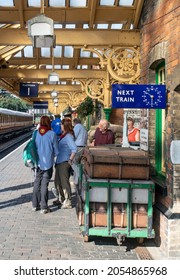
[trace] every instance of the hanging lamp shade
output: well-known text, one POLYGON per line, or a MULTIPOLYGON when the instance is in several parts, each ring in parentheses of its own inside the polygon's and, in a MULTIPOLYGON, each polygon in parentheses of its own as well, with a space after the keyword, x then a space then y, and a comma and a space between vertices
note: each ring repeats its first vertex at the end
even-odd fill
POLYGON ((51 84, 58 84, 59 80, 59 75, 55 72, 54 71, 52 72, 48 75, 48 83, 51 84))
POLYGON ((58 99, 56 98, 54 98, 54 104, 57 103, 58 103, 58 99))
POLYGON ((51 95, 53 98, 57 97, 57 93, 54 89, 51 93, 51 95))
POLYGON ((47 17, 43 14, 41 14, 29 20, 28 21, 28 35, 31 39, 34 47, 40 48, 45 47, 50 47, 55 46, 54 24, 54 23, 52 19, 47 17))

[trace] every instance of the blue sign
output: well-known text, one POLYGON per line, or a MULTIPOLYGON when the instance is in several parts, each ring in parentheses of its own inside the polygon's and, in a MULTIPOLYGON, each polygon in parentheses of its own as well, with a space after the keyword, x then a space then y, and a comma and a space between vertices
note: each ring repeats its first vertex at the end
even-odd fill
POLYGON ((33 104, 33 108, 36 109, 48 109, 48 101, 34 101, 33 104))
POLYGON ((24 97, 38 97, 38 84, 36 83, 20 83, 20 91, 19 96, 24 97))
POLYGON ((165 109, 166 107, 166 86, 164 85, 156 85, 142 84, 144 85, 136 84, 113 84, 112 87, 112 108, 138 108, 161 109, 165 109))

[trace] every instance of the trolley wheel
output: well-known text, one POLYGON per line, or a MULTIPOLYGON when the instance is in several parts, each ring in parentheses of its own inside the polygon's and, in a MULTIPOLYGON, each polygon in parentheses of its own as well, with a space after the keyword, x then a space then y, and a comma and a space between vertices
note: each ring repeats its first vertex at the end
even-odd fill
POLYGON ((142 237, 138 238, 137 237, 137 241, 140 245, 141 244, 144 242, 144 238, 142 237))
POLYGON ((84 238, 84 242, 88 242, 89 241, 89 237, 90 236, 86 235, 82 237, 84 238))

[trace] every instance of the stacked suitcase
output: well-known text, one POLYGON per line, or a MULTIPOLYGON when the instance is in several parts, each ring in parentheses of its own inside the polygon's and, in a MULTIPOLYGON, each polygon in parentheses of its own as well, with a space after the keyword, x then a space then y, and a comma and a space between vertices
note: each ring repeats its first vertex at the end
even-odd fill
POLYGON ((139 150, 134 150, 131 148, 127 148, 102 146, 97 147, 85 147, 83 155, 84 165, 84 169, 87 174, 90 178, 102 178, 125 179, 140 179, 149 180, 149 158, 146 152, 139 150))
POLYGON ((82 160, 83 170, 83 174, 81 196, 81 205, 77 211, 80 226, 84 226, 87 220, 85 222, 85 208, 87 192, 88 191, 88 215, 88 227, 97 228, 99 227, 104 228, 108 227, 116 229, 129 227, 133 229, 144 228, 148 228, 148 202, 149 190, 143 187, 143 189, 137 187, 144 182, 148 185, 149 179, 149 157, 146 152, 139 150, 134 150, 131 148, 124 148, 106 145, 108 146, 85 147, 82 160), (131 217, 129 216, 129 209, 126 208, 129 207, 129 197, 131 201, 131 217), (130 188, 126 187, 124 189, 122 181, 129 184, 130 188), (108 216, 110 212, 111 214, 110 220, 108 216), (104 183, 104 187, 99 187, 104 183))

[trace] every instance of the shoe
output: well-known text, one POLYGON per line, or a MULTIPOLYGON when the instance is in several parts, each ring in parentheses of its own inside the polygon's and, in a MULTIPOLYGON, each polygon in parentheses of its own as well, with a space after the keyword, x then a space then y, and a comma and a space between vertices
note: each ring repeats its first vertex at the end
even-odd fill
POLYGON ((40 207, 33 207, 32 210, 32 212, 36 212, 36 211, 40 210, 40 207))
POLYGON ((57 205, 58 206, 62 204, 59 200, 55 200, 54 202, 53 200, 53 205, 57 205))
POLYGON ((58 195, 57 191, 55 187, 52 187, 51 190, 53 194, 57 199, 58 195))
POLYGON ((52 211, 50 210, 52 209, 48 208, 46 209, 41 209, 40 213, 42 214, 46 214, 52 211))
POLYGON ((61 208, 62 209, 71 209, 72 207, 71 201, 69 200, 65 200, 62 205, 61 208))

